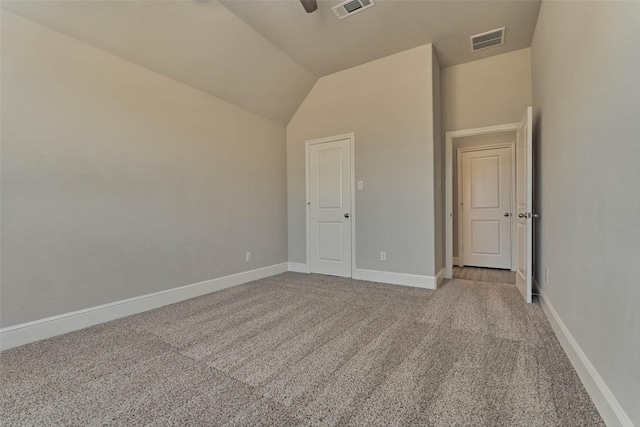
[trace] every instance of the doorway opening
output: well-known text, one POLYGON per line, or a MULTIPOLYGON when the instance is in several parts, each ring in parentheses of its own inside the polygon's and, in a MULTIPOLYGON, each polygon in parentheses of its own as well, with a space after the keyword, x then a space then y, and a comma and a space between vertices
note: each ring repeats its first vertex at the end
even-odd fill
POLYGON ((533 136, 532 131, 533 111, 531 105, 525 110, 520 122, 510 124, 447 132, 445 144, 445 181, 446 185, 445 200, 445 278, 453 278, 453 246, 454 242, 453 233, 454 206, 453 201, 453 181, 454 171, 453 162, 454 140, 467 137, 515 131, 515 193, 514 197, 515 201, 512 213, 515 230, 514 237, 515 251, 511 261, 515 264, 516 276, 516 285, 527 303, 532 303, 533 275, 533 220, 538 216, 533 210, 533 136))
MULTIPOLYGON (((466 265, 460 260, 459 253, 460 247, 465 245, 460 243, 460 237, 464 238, 464 231, 460 232, 462 221, 460 221, 462 210, 457 199, 463 190, 458 178, 458 165, 462 159, 458 159, 458 149, 462 149, 461 154, 466 149, 501 145, 510 146, 519 127, 519 123, 509 124, 446 132, 445 145, 445 213, 446 217, 445 232, 445 277, 453 279, 453 266, 459 264, 466 265), (454 263, 454 247, 456 255, 454 263), (454 201, 454 193, 456 198, 454 201)), ((512 244, 510 250, 510 259, 514 260, 513 249, 516 246, 512 244)), ((510 228, 511 236, 514 236, 514 230, 510 228)), ((512 169, 512 179, 516 176, 512 169)), ((512 156, 512 168, 515 163, 512 156)), ((510 215, 514 212, 512 205, 510 215)), ((512 180, 512 191, 515 186, 512 180)))

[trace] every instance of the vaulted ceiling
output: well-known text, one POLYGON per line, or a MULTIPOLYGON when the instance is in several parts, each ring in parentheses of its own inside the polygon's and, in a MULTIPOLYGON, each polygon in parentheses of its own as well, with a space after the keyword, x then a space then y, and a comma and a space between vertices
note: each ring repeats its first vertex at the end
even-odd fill
POLYGON ((523 48, 530 46, 540 6, 540 1, 504 0, 495 1, 477 0, 470 1, 452 0, 375 0, 376 6, 342 20, 338 19, 330 8, 341 2, 333 0, 318 0, 319 10, 307 15, 297 0, 282 1, 258 0, 221 0, 226 7, 279 48, 307 69, 319 77, 405 50, 429 43, 434 43, 442 67, 459 64, 523 48), (507 26, 505 45, 475 53, 470 50, 470 36, 495 29, 507 26))
POLYGON ((276 122, 286 125, 319 77, 427 43, 434 43, 442 67, 454 65, 530 46, 541 0, 482 1, 376 0, 376 6, 340 21, 330 9, 339 0, 319 0, 319 10, 307 15, 298 0, 252 0, 114 1, 64 1, 49 0, 45 1, 2 1, 2 7, 50 28, 218 97, 276 122), (505 45, 474 53, 470 51, 468 36, 506 26, 505 45))

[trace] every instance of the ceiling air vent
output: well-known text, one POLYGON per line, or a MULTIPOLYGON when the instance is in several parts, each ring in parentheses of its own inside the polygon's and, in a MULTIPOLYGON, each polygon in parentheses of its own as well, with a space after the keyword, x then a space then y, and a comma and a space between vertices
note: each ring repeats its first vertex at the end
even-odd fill
POLYGON ((347 0, 331 8, 339 19, 343 19, 354 14, 369 8, 375 5, 374 0, 347 0))
POLYGON ((471 48, 472 52, 474 52, 488 48, 504 44, 504 39, 505 27, 502 28, 479 34, 470 37, 471 41, 471 48))

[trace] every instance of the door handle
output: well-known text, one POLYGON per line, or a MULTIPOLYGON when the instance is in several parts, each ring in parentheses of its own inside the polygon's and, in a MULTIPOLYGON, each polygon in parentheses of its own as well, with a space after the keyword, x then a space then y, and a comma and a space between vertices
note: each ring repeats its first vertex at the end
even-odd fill
POLYGON ((539 215, 537 214, 533 214, 529 212, 525 213, 521 213, 517 216, 520 218, 528 218, 526 219, 534 218, 538 218, 539 215))
POLYGON ((505 212, 503 216, 505 217, 509 217, 510 215, 510 213, 509 212, 505 212))
POLYGON ((349 218, 350 217, 349 213, 345 213, 344 216, 345 218, 349 218))

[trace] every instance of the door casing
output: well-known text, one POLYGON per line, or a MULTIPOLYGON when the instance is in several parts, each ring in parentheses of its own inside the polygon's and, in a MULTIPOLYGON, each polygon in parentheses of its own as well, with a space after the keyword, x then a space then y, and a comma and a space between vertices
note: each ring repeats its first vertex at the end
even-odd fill
POLYGON ((454 139, 458 138, 510 131, 516 131, 521 123, 512 123, 508 124, 446 132, 445 137, 445 234, 445 277, 451 279, 453 270, 453 180, 453 143, 454 139))
POLYGON ((319 144, 348 139, 349 140, 351 159, 351 167, 350 186, 351 190, 350 205, 351 235, 351 277, 353 277, 354 270, 356 269, 356 225, 355 198, 355 132, 305 141, 305 188, 306 192, 305 199, 306 207, 305 211, 306 221, 306 265, 310 268, 311 255, 310 222, 310 146, 319 144))

